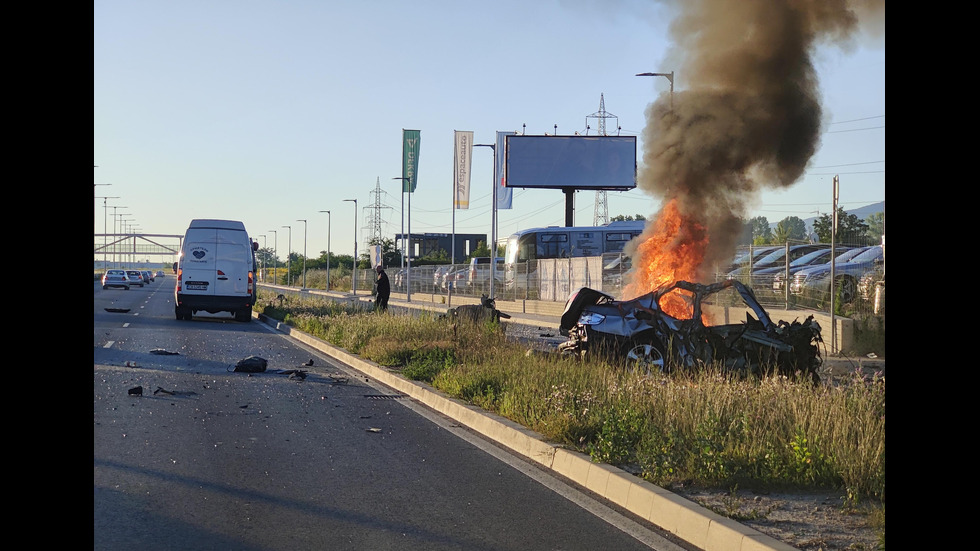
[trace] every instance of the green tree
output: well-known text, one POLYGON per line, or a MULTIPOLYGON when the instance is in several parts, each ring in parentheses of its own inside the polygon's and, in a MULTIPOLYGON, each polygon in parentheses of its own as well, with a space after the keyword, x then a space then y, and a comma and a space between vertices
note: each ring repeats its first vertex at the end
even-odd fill
POLYGON ((634 215, 617 215, 610 218, 610 222, 621 221, 641 221, 646 220, 645 216, 639 214, 634 215))
MULTIPOLYGON (((838 207, 837 215, 838 221, 838 225, 836 233, 836 243, 843 243, 864 244, 869 243, 867 235, 868 225, 855 215, 846 213, 842 208, 838 207)), ((831 239, 832 220, 830 214, 823 214, 814 221, 814 230, 822 243, 830 243, 831 239)))
POLYGON ((798 217, 794 216, 789 216, 778 222, 773 237, 772 243, 785 243, 790 240, 806 240, 807 236, 806 225, 804 221, 798 217))
POLYGON ((272 267, 276 261, 276 256, 271 248, 266 247, 264 248, 260 248, 256 253, 256 260, 261 266, 265 266, 272 267))
POLYGON ((449 263, 449 258, 448 253, 445 249, 440 248, 429 251, 425 256, 421 258, 431 263, 449 263))
POLYGON ((466 260, 476 257, 490 257, 491 253, 490 249, 484 241, 479 241, 475 249, 473 249, 469 255, 466 260))
MULTIPOLYGON (((381 245, 381 249, 382 263, 386 268, 400 263, 400 253, 395 246, 394 240, 390 238, 371 238, 368 242, 369 246, 381 245)), ((369 252, 365 252, 360 255, 358 262, 358 267, 366 269, 371 267, 371 258, 369 252)))
POLYGON ((763 216, 758 216, 751 219, 746 223, 751 232, 751 240, 754 245, 762 245, 770 243, 773 237, 773 233, 767 218, 763 216))
POLYGON ((884 212, 880 212, 869 215, 865 220, 868 227, 867 233, 870 240, 876 243, 880 243, 885 231, 884 227, 885 225, 884 212))

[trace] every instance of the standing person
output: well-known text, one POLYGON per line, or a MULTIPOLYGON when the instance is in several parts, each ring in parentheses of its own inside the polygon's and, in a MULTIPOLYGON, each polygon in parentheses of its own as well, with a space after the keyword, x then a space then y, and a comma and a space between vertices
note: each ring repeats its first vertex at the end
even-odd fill
POLYGON ((376 268, 377 273, 376 284, 377 294, 375 304, 375 309, 382 312, 387 311, 390 292, 390 285, 388 276, 380 263, 376 268))

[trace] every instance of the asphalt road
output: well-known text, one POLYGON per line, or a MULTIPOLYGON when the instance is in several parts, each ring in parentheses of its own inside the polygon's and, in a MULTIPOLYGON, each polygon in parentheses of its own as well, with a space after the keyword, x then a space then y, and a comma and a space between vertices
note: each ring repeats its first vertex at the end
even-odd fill
POLYGON ((94 548, 99 550, 292 549, 505 550, 686 549, 652 527, 614 509, 449 420, 324 355, 295 342, 256 321, 241 324, 226 314, 200 315, 190 322, 175 320, 170 276, 142 288, 104 290, 96 283, 94 290, 94 548), (269 360, 267 372, 252 374, 231 371, 238 361, 253 354, 269 360), (305 371, 305 379, 284 373, 291 370, 305 371))

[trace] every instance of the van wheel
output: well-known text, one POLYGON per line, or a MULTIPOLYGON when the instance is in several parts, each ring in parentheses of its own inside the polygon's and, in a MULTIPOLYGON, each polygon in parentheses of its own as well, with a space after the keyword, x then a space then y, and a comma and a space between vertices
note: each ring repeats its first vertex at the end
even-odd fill
POLYGON ((188 320, 188 321, 192 319, 191 311, 189 309, 177 306, 175 306, 175 318, 179 321, 184 320, 188 320))
POLYGON ((251 306, 246 308, 234 311, 234 314, 236 321, 243 322, 247 322, 251 321, 251 316, 252 310, 251 306))

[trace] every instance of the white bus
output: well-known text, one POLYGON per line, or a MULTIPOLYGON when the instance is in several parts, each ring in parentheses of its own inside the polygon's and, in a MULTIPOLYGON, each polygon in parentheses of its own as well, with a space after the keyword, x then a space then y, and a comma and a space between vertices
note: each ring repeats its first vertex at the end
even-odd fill
MULTIPOLYGON (((509 237, 506 244, 504 262, 505 266, 504 291, 508 298, 544 298, 541 294, 559 297, 570 285, 569 280, 575 279, 572 275, 559 273, 564 269, 574 269, 577 263, 573 259, 618 257, 627 243, 643 231, 646 220, 633 221, 619 221, 600 226, 561 227, 557 226, 533 228, 518 231, 509 237), (572 259, 567 262, 560 262, 561 259, 572 259), (554 287, 554 291, 542 293, 554 287)), ((592 273, 601 272, 602 266, 592 268, 592 273)), ((582 271, 589 273, 587 265, 582 271)))

